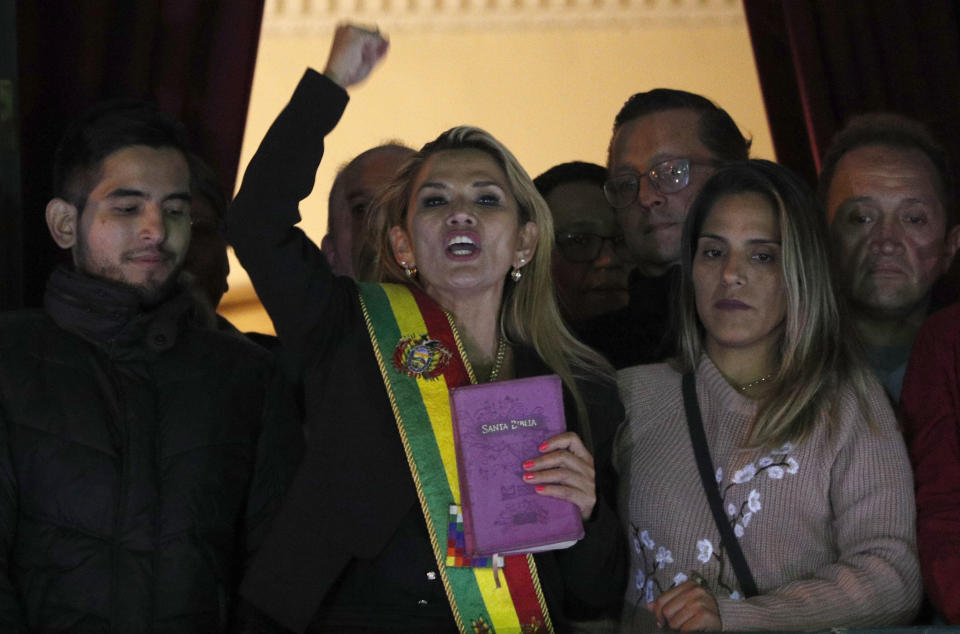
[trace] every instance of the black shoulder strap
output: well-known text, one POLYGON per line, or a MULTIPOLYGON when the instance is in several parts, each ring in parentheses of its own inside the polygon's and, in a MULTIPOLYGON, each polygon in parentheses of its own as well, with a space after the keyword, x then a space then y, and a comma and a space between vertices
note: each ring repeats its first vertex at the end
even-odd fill
POLYGON ((723 506, 715 476, 715 472, 706 439, 697 398, 695 384, 695 377, 693 373, 685 373, 682 378, 683 399, 689 431, 703 487, 723 543, 739 583, 747 598, 758 595, 756 585, 739 543, 723 510, 723 506))

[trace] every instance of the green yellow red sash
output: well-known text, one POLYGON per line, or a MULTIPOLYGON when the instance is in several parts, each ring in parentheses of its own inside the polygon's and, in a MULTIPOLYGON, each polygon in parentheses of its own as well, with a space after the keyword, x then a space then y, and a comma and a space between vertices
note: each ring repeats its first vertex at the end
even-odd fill
POLYGON ((449 400, 449 389, 475 382, 450 316, 420 290, 403 285, 359 283, 361 303, 375 353, 386 387, 424 514, 438 567, 457 625, 461 631, 529 632, 553 630, 532 555, 505 556, 501 573, 506 582, 501 585, 490 568, 455 567, 447 565, 447 539, 451 502, 459 505, 460 495, 449 400))

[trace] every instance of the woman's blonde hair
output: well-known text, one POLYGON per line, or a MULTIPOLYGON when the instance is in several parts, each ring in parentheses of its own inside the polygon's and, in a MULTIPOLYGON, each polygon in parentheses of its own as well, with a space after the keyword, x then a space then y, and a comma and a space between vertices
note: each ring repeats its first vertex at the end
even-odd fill
POLYGON ((852 388, 862 406, 869 403, 867 394, 875 380, 865 365, 842 302, 836 292, 837 286, 831 262, 825 213, 812 190, 788 169, 768 161, 754 159, 729 165, 720 169, 709 178, 691 206, 683 231, 681 258, 680 337, 680 364, 683 371, 694 371, 703 353, 704 328, 696 309, 693 278, 693 263, 702 226, 719 199, 727 196, 748 193, 758 194, 768 201, 776 216, 781 236, 781 258, 786 299, 786 315, 777 350, 779 364, 775 371, 774 388, 760 403, 748 442, 752 446, 772 447, 805 439, 821 421, 829 425, 835 422, 833 407, 839 404, 838 393, 845 387, 852 388))
POLYGON ((500 310, 500 330, 509 342, 532 347, 551 370, 559 375, 574 397, 582 426, 581 435, 586 447, 593 449, 584 398, 573 379, 613 380, 613 370, 601 356, 577 340, 562 320, 555 296, 551 268, 554 233, 551 213, 526 172, 509 150, 488 133, 476 127, 461 126, 447 130, 405 161, 394 177, 372 201, 367 217, 368 226, 376 237, 372 259, 366 263, 380 281, 419 284, 416 279, 407 279, 401 266, 395 260, 389 231, 396 226, 406 229, 408 208, 414 182, 428 159, 439 152, 454 150, 479 150, 490 156, 505 173, 512 193, 518 203, 520 224, 533 221, 538 227, 537 244, 531 261, 523 267, 521 280, 514 282, 507 275, 500 310))

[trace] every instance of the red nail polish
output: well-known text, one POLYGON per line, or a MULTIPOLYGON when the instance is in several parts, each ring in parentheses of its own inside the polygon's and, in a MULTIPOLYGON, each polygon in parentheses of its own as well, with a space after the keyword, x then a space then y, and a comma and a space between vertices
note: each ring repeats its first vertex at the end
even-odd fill
POLYGON ((533 461, 531 460, 523 463, 523 465, 522 465, 524 469, 531 469, 534 465, 533 461))
POLYGON ((546 451, 548 447, 548 445, 545 441, 544 443, 540 444, 538 448, 541 451, 546 451))
POLYGON ((524 474, 524 479, 527 480, 532 480, 535 476, 535 475, 531 473, 526 473, 528 474, 524 474))
POLYGON ((545 486, 543 485, 538 485, 534 487, 537 492, 542 492, 545 488, 545 486))

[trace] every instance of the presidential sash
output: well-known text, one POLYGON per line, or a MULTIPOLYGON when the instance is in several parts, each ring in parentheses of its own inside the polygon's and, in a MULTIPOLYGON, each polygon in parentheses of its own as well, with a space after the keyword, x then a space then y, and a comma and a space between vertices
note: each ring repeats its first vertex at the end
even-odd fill
POLYGON ((456 545, 447 535, 457 518, 451 516, 451 504, 460 505, 460 493, 449 398, 449 389, 476 382, 451 317, 419 289, 396 284, 358 283, 363 312, 424 515, 438 567, 457 625, 461 632, 528 632, 553 631, 532 554, 504 556, 499 580, 497 569, 448 565, 456 556, 456 545))

